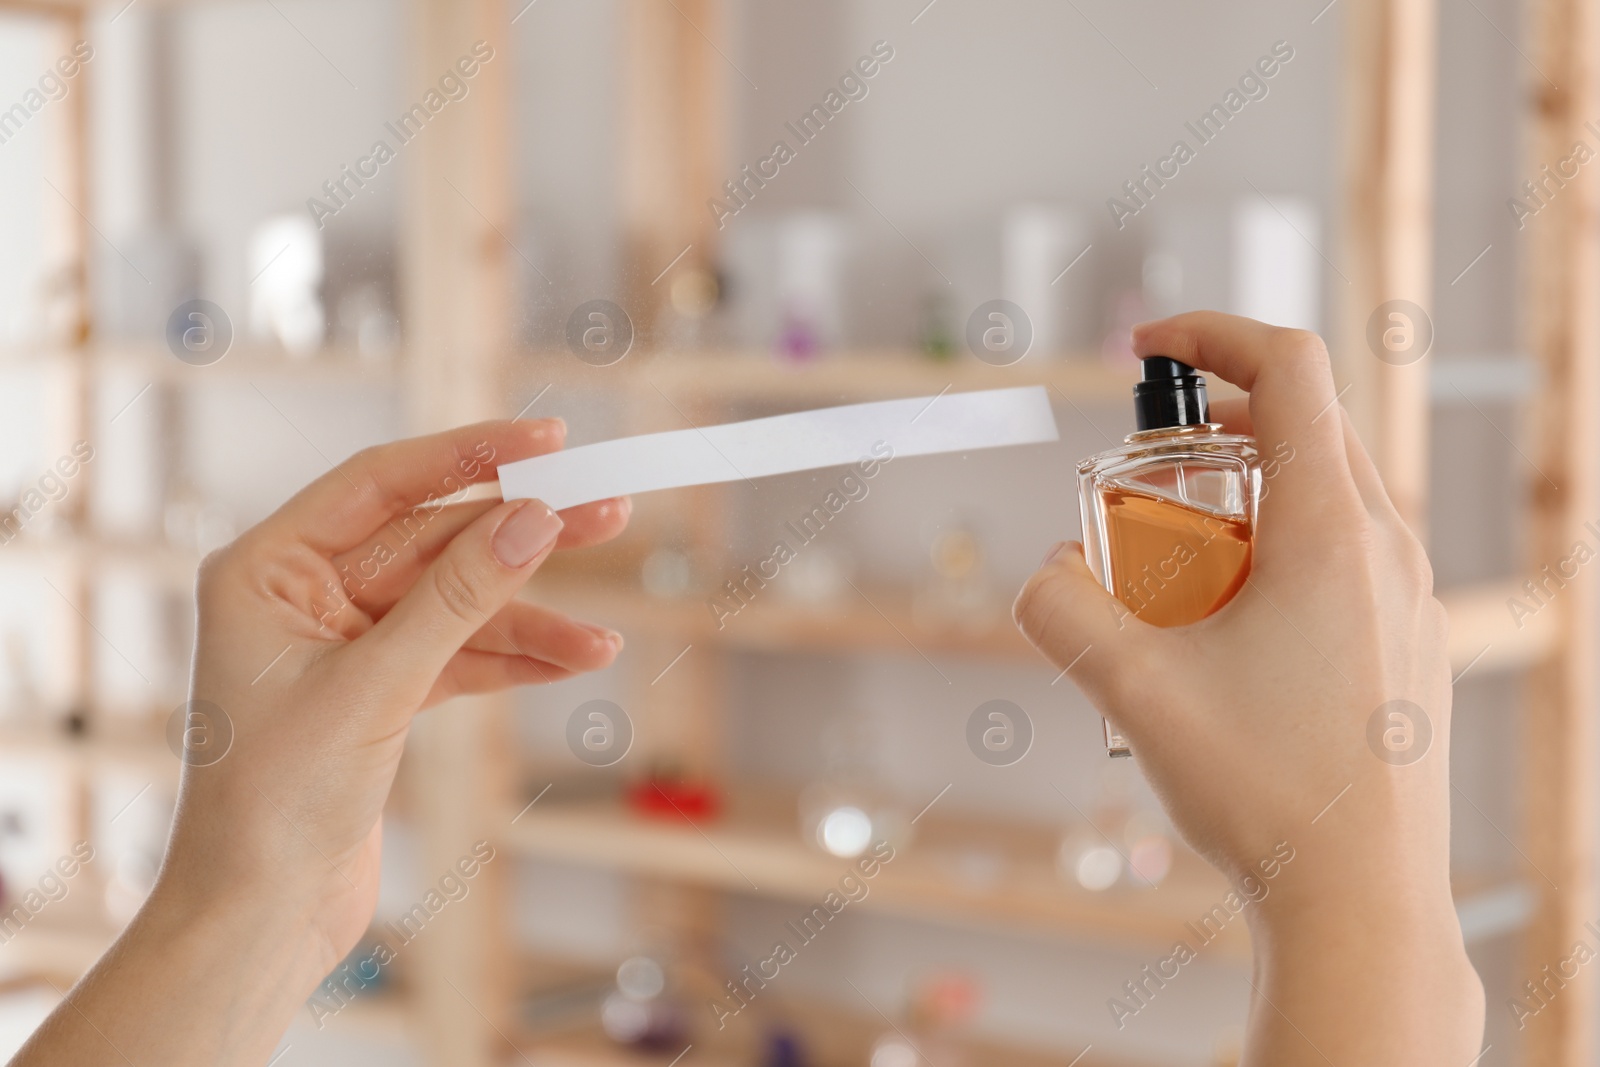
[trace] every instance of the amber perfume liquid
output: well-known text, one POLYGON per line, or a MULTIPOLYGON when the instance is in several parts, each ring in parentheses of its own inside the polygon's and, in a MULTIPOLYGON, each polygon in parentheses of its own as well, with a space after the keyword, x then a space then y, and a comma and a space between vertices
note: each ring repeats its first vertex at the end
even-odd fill
POLYGON ((1245 582, 1251 561, 1252 529, 1245 519, 1219 516, 1153 495, 1110 487, 1101 493, 1106 532, 1108 587, 1135 616, 1156 626, 1182 626, 1205 617, 1227 603, 1245 582))
MULTIPOLYGON (((1223 433, 1217 424, 1200 424, 1152 428, 1128 436, 1123 446, 1082 461, 1078 471, 1086 559, 1098 579, 1134 618, 1165 628, 1193 623, 1220 609, 1244 586, 1250 571, 1260 480, 1258 456, 1254 438, 1223 433)), ((1129 745, 1106 724, 1107 747, 1112 755, 1130 755, 1129 745)))

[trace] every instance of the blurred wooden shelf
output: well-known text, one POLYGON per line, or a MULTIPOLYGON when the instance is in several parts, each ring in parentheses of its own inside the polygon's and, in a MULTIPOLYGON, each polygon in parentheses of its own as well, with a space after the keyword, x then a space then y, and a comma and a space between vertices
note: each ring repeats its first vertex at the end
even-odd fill
POLYGON ((47 910, 0 947, 0 980, 49 978, 69 985, 76 982, 112 944, 121 931, 100 917, 82 917, 75 921, 57 916, 47 910))
POLYGON ((80 349, 57 345, 8 348, 0 352, 0 371, 85 369, 99 377, 114 372, 169 385, 193 385, 229 382, 246 386, 253 381, 302 387, 351 386, 399 388, 401 381, 399 353, 381 359, 364 357, 352 350, 332 345, 304 357, 295 357, 282 350, 249 344, 235 344, 218 362, 201 366, 184 363, 159 345, 97 342, 80 349))
MULTIPOLYGON (((963 629, 952 625, 938 628, 919 623, 913 614, 911 592, 903 587, 863 586, 835 605, 813 606, 786 599, 776 590, 764 591, 720 625, 705 599, 657 597, 615 578, 590 578, 568 569, 535 577, 530 588, 535 599, 575 615, 606 622, 623 630, 681 637, 685 643, 777 652, 800 650, 861 654, 935 655, 1049 666, 1010 621, 1009 600, 998 601, 986 623, 963 629)), ((1559 637, 1554 611, 1527 617, 1520 628, 1505 605, 1520 590, 1507 581, 1447 591, 1439 595, 1452 620, 1448 651, 1453 672, 1514 669, 1539 661, 1559 637)))
POLYGON ((236 344, 220 361, 202 367, 183 363, 164 348, 145 346, 101 346, 90 350, 90 365, 97 371, 119 370, 169 384, 199 384, 225 381, 245 385, 251 381, 307 387, 346 386, 397 388, 400 384, 399 355, 382 359, 366 358, 351 350, 337 347, 325 348, 304 357, 295 357, 281 350, 236 344))
POLYGON ((154 718, 146 722, 132 721, 118 724, 120 728, 115 733, 104 729, 84 737, 70 736, 60 726, 37 724, 0 724, 0 756, 25 756, 31 760, 57 762, 85 775, 91 775, 108 768, 136 768, 160 780, 176 782, 182 764, 153 727, 154 718))
MULTIPOLYGON (((868 882, 869 893, 851 908, 949 924, 1041 933, 1151 951, 1168 951, 1179 939, 1215 958, 1246 959, 1250 946, 1244 922, 1236 917, 1204 940, 1197 925, 1231 892, 1224 877, 1176 842, 1171 873, 1156 887, 1122 884, 1101 892, 1087 891, 1059 875, 1055 860, 1068 819, 1059 828, 972 817, 941 817, 931 812, 919 819, 915 838, 868 882)), ((682 819, 641 817, 615 799, 562 802, 556 794, 516 816, 506 813, 502 841, 520 855, 814 906, 851 871, 852 861, 826 854, 802 841, 793 794, 735 786, 720 819, 694 824, 682 819)), ((1526 880, 1513 872, 1460 872, 1452 878, 1465 938, 1472 943, 1519 929, 1533 913, 1534 897, 1526 880)))
MULTIPOLYGON (((1230 890, 1220 875, 1179 846, 1172 873, 1157 887, 1122 886, 1094 893, 1063 880, 1055 868, 1061 830, 981 819, 950 819, 931 812, 918 820, 916 837, 869 882, 869 894, 851 908, 930 920, 1058 934, 1107 943, 1168 951, 1177 938, 1196 939, 1184 924, 1205 916, 1230 890)), ((736 787, 721 818, 704 824, 640 817, 615 800, 562 802, 556 793, 525 811, 501 833, 505 844, 519 854, 764 897, 815 905, 851 871, 853 861, 829 855, 801 841, 794 797, 736 787)), ((1232 922, 1207 948, 1237 957, 1248 949, 1242 922, 1232 922)))
POLYGON ((804 362, 783 362, 766 352, 744 350, 635 352, 611 367, 591 367, 564 350, 525 351, 511 359, 507 379, 531 395, 547 383, 597 389, 626 388, 660 396, 673 404, 710 402, 782 405, 841 403, 1035 384, 1050 387, 1053 401, 1128 403, 1137 368, 1110 366, 1095 353, 1031 354, 1012 366, 990 366, 963 352, 941 361, 907 349, 860 349, 826 353, 804 362))
MULTIPOLYGON (((537 1067, 673 1067, 675 1052, 656 1053, 619 1046, 596 1027, 559 1036, 518 1040, 515 1050, 521 1058, 514 1057, 507 1062, 527 1062, 537 1067)), ((976 1039, 961 1042, 972 1058, 966 1062, 1026 1067, 1132 1067, 1130 1060, 1114 1061, 1091 1055, 1078 1058, 1071 1054, 1053 1054, 976 1039)), ((749 1053, 706 1051, 696 1044, 692 1062, 698 1067, 746 1067, 759 1061, 749 1053)), ((853 1054, 821 1054, 805 1061, 819 1067, 858 1067, 868 1061, 871 1037, 850 1041, 856 1047, 853 1054)), ((842 1034, 824 1034, 827 1045, 840 1045, 842 1034)), ((879 1020, 879 1027, 886 1030, 888 1025, 879 1020)))
MULTIPOLYGON (((506 1062, 525 1062, 537 1067, 671 1067, 675 1052, 654 1053, 620 1046, 605 1035, 597 1025, 557 1035, 534 1036, 522 1035, 512 1041, 515 1055, 506 1062)), ((748 1060, 737 1057, 709 1053, 695 1055, 696 1067, 742 1067, 748 1060)))
POLYGON ((1505 580, 1441 591, 1436 594, 1448 612, 1450 621, 1448 644, 1452 671, 1459 680, 1470 667, 1473 674, 1527 667, 1543 661, 1557 649, 1563 637, 1557 612, 1542 610, 1518 619, 1510 607, 1512 600, 1528 601, 1518 582, 1505 580))
MULTIPOLYGON (((330 1033, 377 1039, 384 1042, 407 1041, 412 1037, 415 1017, 410 1008, 414 1002, 405 990, 386 989, 356 996, 350 1000, 347 1006, 322 1020, 323 1025, 330 1033)), ((305 1016, 297 1016, 297 1021, 302 1021, 305 1016)))
POLYGON ((704 599, 654 597, 638 587, 611 580, 587 580, 571 573, 547 579, 536 576, 530 588, 536 600, 581 616, 648 633, 682 636, 682 641, 759 650, 833 650, 863 653, 938 654, 1045 664, 1011 622, 1007 603, 996 603, 992 622, 981 629, 933 629, 914 622, 909 591, 867 585, 835 606, 811 606, 784 599, 776 591, 764 593, 720 626, 704 599))
MULTIPOLYGON (((521 349, 507 354, 508 379, 535 389, 550 381, 583 388, 658 390, 673 400, 758 403, 845 402, 1035 384, 1050 388, 1057 402, 1124 403, 1137 376, 1136 368, 1109 363, 1096 352, 1031 353, 1013 366, 991 366, 963 351, 935 359, 913 349, 887 347, 838 350, 791 363, 762 350, 728 349, 634 352, 610 367, 591 367, 563 349, 521 349)), ((329 345, 303 357, 253 342, 236 343, 222 359, 205 367, 186 364, 159 345, 100 341, 81 349, 55 344, 0 348, 0 371, 84 365, 95 372, 123 371, 165 383, 190 384, 236 379, 291 382, 298 385, 400 386, 406 355, 398 350, 386 356, 365 356, 347 346, 329 345)), ((1430 398, 1436 403, 1460 403, 1464 394, 1491 400, 1523 397, 1537 385, 1537 368, 1523 355, 1501 357, 1464 356, 1437 361, 1430 370, 1430 398)), ((1212 376, 1207 385, 1215 397, 1243 395, 1235 387, 1212 376)))
MULTIPOLYGON (((877 1012, 879 1008, 895 1019, 899 1005, 859 1001, 857 1011, 829 1003, 775 995, 751 1006, 756 1018, 735 1017, 724 1031, 694 1036, 688 1057, 682 1047, 653 1052, 619 1045, 604 1034, 597 1023, 555 1032, 518 1031, 512 1039, 514 1053, 507 1062, 528 1062, 537 1067, 669 1067, 679 1060, 702 1067, 744 1067, 762 1061, 760 1041, 774 1025, 800 1036, 805 1052, 804 1061, 817 1067, 858 1067, 868 1062, 873 1042, 891 1026, 877 1012)), ((1015 1067, 1134 1067, 1134 1061, 1105 1058, 1081 1046, 1069 1052, 1053 1051, 976 1034, 961 1038, 962 1062, 977 1064, 1003 1064, 1015 1067)))
POLYGON ((186 588, 192 585, 202 557, 197 550, 176 547, 155 539, 144 540, 116 537, 100 537, 69 532, 60 535, 27 533, 0 547, 0 563, 11 561, 31 565, 74 565, 136 569, 160 579, 164 584, 186 588))
MULTIPOLYGON (((917 620, 908 588, 866 584, 835 604, 813 605, 786 598, 780 590, 765 591, 735 614, 718 621, 705 599, 658 597, 614 577, 588 577, 581 568, 556 561, 531 583, 536 599, 567 611, 641 632, 680 635, 688 642, 769 651, 806 649, 955 657, 1043 665, 1043 660, 1011 623, 1007 598, 996 601, 987 617, 965 627, 928 625, 917 620)), ((1539 611, 1516 619, 1507 603, 1527 599, 1514 581, 1495 581, 1438 593, 1450 616, 1449 655, 1453 671, 1489 672, 1524 667, 1540 661, 1560 638, 1556 611, 1539 611)), ((161 543, 69 536, 62 538, 22 537, 0 548, 0 560, 77 562, 141 569, 180 589, 192 585, 201 554, 161 543)))

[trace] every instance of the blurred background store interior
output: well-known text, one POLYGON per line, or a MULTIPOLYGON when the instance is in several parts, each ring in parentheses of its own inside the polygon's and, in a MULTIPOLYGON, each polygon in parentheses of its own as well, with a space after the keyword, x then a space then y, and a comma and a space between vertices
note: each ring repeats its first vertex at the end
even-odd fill
MULTIPOLYGON (((821 1064, 1233 1064, 1249 995, 1249 944, 1238 918, 1164 984, 1143 977, 1227 891, 1175 837, 1134 761, 1107 761, 1093 709, 1010 629, 1010 599, 1049 545, 1080 534, 1073 464, 1131 431, 1129 325, 1168 312, 1208 306, 1328 334, 1340 383, 1374 390, 1350 191, 1365 166, 1347 112, 1378 60, 1361 54, 1358 19, 1388 4, 860 0, 140 1, 99 6, 0 4, 0 495, 26 519, 0 536, 0 905, 8 911, 81 839, 96 856, 0 944, 0 1049, 14 1049, 150 889, 179 779, 168 724, 186 699, 194 564, 356 449, 464 417, 563 416, 571 444, 864 399, 1027 383, 1050 386, 1060 443, 888 464, 778 579, 719 627, 708 603, 837 483, 837 470, 640 499, 629 536, 555 565, 528 593, 623 630, 630 644, 610 671, 433 714, 416 736, 385 828, 385 879, 372 941, 395 927, 479 839, 495 856, 377 975, 330 985, 295 1023, 278 1064, 676 1063, 821 1064), (893 841, 897 859, 723 1029, 711 1004, 850 868, 859 833, 893 841), (1032 347, 1012 366, 986 366, 968 348, 975 309, 999 297, 1026 308, 1032 347), (569 744, 574 714, 600 699, 627 715, 634 747, 602 768, 569 744), (609 366, 571 343, 575 309, 592 300, 628 310, 634 345, 609 366), (219 311, 201 327, 232 334, 223 359, 185 359, 174 313, 201 298, 219 311), (996 756, 970 741, 973 715, 992 700, 1020 712, 1021 755, 996 756), (667 783, 698 815, 650 812, 639 783, 667 783), (94 451, 76 476, 40 483, 80 439, 94 451), (1146 179, 1181 139, 1194 150, 1164 182, 1146 179), (808 140, 794 128, 819 105, 829 118, 808 140), (1205 139, 1194 128, 1221 103, 1228 121, 1205 139), (396 130, 419 102, 427 123, 396 130)), ((1439 4, 1431 197, 1427 450, 1420 511, 1440 590, 1497 589, 1533 573, 1520 502, 1543 476, 1523 445, 1538 383, 1519 297, 1539 221, 1507 209, 1534 166, 1527 118, 1543 82, 1527 4, 1439 4)), ((1487 1066, 1531 1062, 1507 1003, 1530 975, 1524 938, 1545 890, 1528 856, 1525 755, 1517 726, 1527 662, 1497 653, 1470 667, 1454 690, 1454 857, 1470 950, 1490 992, 1487 1066)), ((1515 646, 1499 594, 1484 594, 1486 645, 1515 646)))

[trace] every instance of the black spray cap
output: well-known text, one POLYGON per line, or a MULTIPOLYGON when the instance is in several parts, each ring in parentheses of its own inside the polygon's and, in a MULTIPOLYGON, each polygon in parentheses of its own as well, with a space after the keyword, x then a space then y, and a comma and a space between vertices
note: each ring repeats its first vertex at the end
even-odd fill
POLYGON ((1205 424, 1209 421, 1209 408, 1204 378, 1191 366, 1166 356, 1149 356, 1142 360, 1142 380, 1134 385, 1134 403, 1137 429, 1141 431, 1154 429, 1205 424))

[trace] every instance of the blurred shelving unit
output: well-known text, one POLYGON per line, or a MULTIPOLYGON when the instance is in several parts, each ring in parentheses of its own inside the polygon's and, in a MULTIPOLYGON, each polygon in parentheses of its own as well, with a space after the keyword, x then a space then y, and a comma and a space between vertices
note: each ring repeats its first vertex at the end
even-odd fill
MULTIPOLYGON (((790 368, 755 353, 676 351, 651 343, 663 293, 640 282, 629 298, 642 336, 637 353, 614 368, 591 368, 563 353, 522 351, 513 342, 511 61, 484 68, 474 85, 474 104, 411 149, 403 219, 406 350, 392 366, 337 352, 302 363, 243 346, 211 368, 184 367, 159 348, 98 344, 87 307, 90 220, 75 210, 53 219, 80 310, 69 342, 45 351, 0 354, 0 365, 47 368, 72 400, 59 436, 68 443, 88 433, 96 380, 115 371, 167 394, 205 382, 336 385, 397 391, 417 432, 508 414, 500 400, 551 386, 604 391, 624 410, 630 395, 660 392, 696 423, 836 402, 1043 383, 1063 410, 1123 403, 1129 376, 1085 357, 996 369, 965 359, 940 364, 908 351, 848 351, 790 368)), ((510 855, 612 871, 633 879, 638 914, 680 930, 692 950, 719 926, 727 895, 807 902, 836 881, 839 865, 800 840, 791 796, 733 783, 725 818, 699 826, 632 815, 614 800, 553 801, 527 808, 506 698, 475 698, 418 721, 408 758, 406 812, 421 828, 422 863, 443 870, 484 830, 510 855)), ((1433 4, 1430 0, 1350 0, 1347 17, 1346 240, 1358 269, 1336 342, 1336 371, 1403 515, 1420 529, 1425 503, 1430 365, 1380 366, 1363 347, 1368 313, 1389 298, 1426 302, 1432 288, 1433 4)), ((1583 575, 1556 604, 1517 627, 1503 608, 1517 582, 1446 591, 1454 671, 1531 670, 1525 716, 1528 870, 1460 873, 1456 882, 1464 926, 1485 936, 1523 925, 1529 974, 1580 940, 1593 887, 1594 792, 1593 577, 1583 575), (1563 888, 1556 894, 1531 874, 1535 863, 1563 888)), ((729 714, 724 657, 748 650, 882 657, 928 654, 1013 664, 1039 661, 1005 621, 978 634, 919 630, 908 589, 866 586, 861 602, 828 611, 763 600, 724 635, 699 601, 655 598, 638 584, 581 564, 540 574, 534 595, 615 624, 665 662, 687 641, 702 648, 643 709, 669 747, 651 754, 694 773, 729 780, 721 752, 729 714)), ((1160 890, 1079 891, 1055 874, 1055 835, 1037 826, 932 817, 913 848, 875 883, 868 910, 946 924, 1132 947, 1163 948, 1225 891, 1220 878, 1188 854, 1160 890)), ((664 4, 624 3, 623 204, 629 264, 716 263, 716 243, 699 192, 720 172, 724 71, 684 22, 717 36, 723 19, 716 0, 677 0, 682 20, 664 4)), ((519 1019, 523 994, 571 968, 557 959, 519 953, 509 887, 489 885, 477 921, 410 949, 405 986, 365 1003, 340 1025, 414 1034, 431 1062, 476 1067, 512 1061, 580 1067, 668 1067, 675 1055, 623 1051, 588 1022, 541 1030, 519 1019)), ((1596 266, 1595 176, 1584 174, 1550 208, 1564 223, 1536 231, 1546 246, 1530 258, 1533 450, 1552 485, 1533 484, 1532 570, 1558 558, 1595 506, 1596 266)), ((78 624, 65 668, 76 687, 58 713, 81 719, 80 737, 46 727, 0 731, 0 750, 69 764, 82 801, 87 782, 109 764, 172 777, 178 769, 162 738, 163 708, 117 731, 96 720, 90 688, 96 575, 109 565, 138 565, 176 587, 192 581, 196 554, 99 533, 81 491, 64 505, 69 533, 48 541, 19 541, 6 551, 60 567, 78 624)), ((1561 156, 1593 103, 1593 0, 1531 0, 1541 63, 1565 89, 1541 97, 1531 112, 1535 164, 1561 156)), ((411 65, 426 82, 452 59, 454 42, 485 38, 510 57, 510 8, 497 0, 414 0, 411 65)), ((0 949, 0 982, 32 974, 72 980, 116 934, 104 918, 87 911, 32 928, 0 949)), ((1586 997, 1568 994, 1547 1007, 1529 1037, 1527 1062, 1567 1067, 1587 1063, 1594 1044, 1586 997)), ((780 1010, 821 1043, 819 1063, 858 1063, 882 1017, 784 1001, 780 1010)), ((685 492, 673 508, 704 561, 721 562, 732 487, 685 492)), ((58 181, 70 204, 89 204, 82 91, 69 97, 58 181)), ((75 0, 0 0, 0 10, 50 15, 67 42, 83 37, 86 5, 75 0)), ((978 1044, 974 1062, 1109 1064, 1100 1058, 978 1044)), ((710 1049, 693 1063, 748 1062, 748 1053, 710 1049)), ((1218 948, 1243 959, 1248 943, 1234 926, 1218 948)), ((86 801, 74 818, 87 834, 86 801)))

